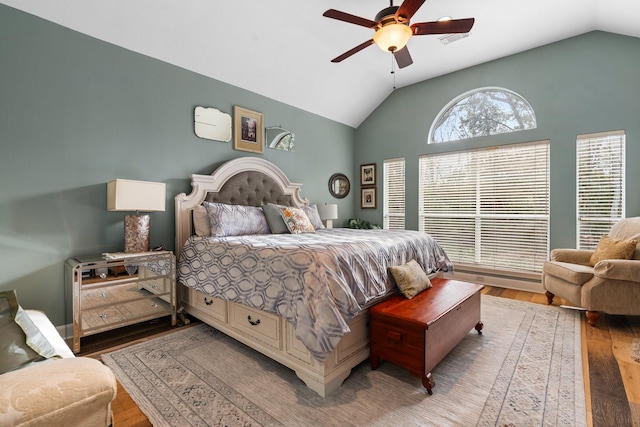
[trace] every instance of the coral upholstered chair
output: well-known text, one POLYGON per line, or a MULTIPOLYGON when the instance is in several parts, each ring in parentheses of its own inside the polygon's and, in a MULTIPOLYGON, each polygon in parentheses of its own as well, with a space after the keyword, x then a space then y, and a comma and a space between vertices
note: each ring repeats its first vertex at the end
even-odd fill
POLYGON ((595 326, 600 313, 623 315, 640 315, 640 217, 622 219, 612 227, 608 235, 603 237, 595 251, 572 249, 555 249, 551 251, 550 260, 544 263, 542 282, 549 304, 551 304, 555 295, 565 299, 568 303, 585 309, 589 323, 595 326))

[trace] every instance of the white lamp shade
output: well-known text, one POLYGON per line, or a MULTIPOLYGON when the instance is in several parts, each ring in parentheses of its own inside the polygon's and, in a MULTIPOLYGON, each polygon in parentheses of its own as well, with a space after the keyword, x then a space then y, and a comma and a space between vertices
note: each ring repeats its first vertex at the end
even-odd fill
POLYGON ((326 204, 322 205, 317 205, 318 212, 321 220, 332 220, 338 218, 338 208, 337 204, 326 204))
POLYGON ((121 179, 116 179, 107 183, 107 211, 140 211, 144 212, 159 211, 165 211, 166 195, 166 184, 162 183, 121 179))

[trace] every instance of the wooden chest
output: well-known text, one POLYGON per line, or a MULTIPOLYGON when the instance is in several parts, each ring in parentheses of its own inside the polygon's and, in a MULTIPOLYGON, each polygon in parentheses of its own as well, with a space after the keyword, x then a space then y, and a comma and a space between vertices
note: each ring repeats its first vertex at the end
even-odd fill
POLYGON ((381 358, 408 369, 411 374, 422 379, 422 383, 430 395, 435 384, 430 371, 474 328, 480 333, 483 326, 481 321, 480 292, 485 286, 460 281, 437 278, 432 280, 432 288, 425 290, 411 299, 407 299, 402 295, 397 295, 371 307, 369 311, 370 315, 370 362, 373 369, 378 368, 381 358))

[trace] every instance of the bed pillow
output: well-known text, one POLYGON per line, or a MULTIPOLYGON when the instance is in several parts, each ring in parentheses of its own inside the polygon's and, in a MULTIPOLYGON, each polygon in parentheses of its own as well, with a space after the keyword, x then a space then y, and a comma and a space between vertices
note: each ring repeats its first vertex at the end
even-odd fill
POLYGON ((619 240, 608 237, 608 235, 604 235, 601 239, 590 259, 590 265, 595 266, 599 261, 607 259, 631 259, 634 254, 638 242, 635 240, 619 240))
POLYGON ((302 209, 304 210, 308 217, 315 230, 321 229, 325 228, 320 217, 316 204, 309 206, 303 206, 302 209))
POLYGON ((258 207, 237 205, 230 205, 219 203, 203 202, 208 214, 211 230, 211 236, 219 237, 245 235, 268 234, 271 232, 262 209, 258 207))
POLYGON ((199 205, 194 207, 192 212, 193 218, 194 230, 197 236, 211 236, 211 228, 208 214, 206 209, 204 205, 199 205))
POLYGON ((390 266, 389 268, 399 289, 404 296, 409 300, 424 290, 433 287, 427 275, 421 267, 415 260, 412 260, 407 263, 399 266, 390 266))
POLYGON ((300 208, 292 207, 279 207, 281 215, 291 234, 314 233, 315 230, 304 210, 300 208))
POLYGON ((290 232, 282 217, 281 212, 279 208, 285 206, 273 204, 270 203, 262 206, 263 211, 272 234, 281 234, 290 232))

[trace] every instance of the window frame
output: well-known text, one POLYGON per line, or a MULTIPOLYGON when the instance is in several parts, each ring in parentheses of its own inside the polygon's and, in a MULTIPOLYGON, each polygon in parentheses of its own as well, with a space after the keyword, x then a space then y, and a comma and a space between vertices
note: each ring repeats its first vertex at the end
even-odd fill
POLYGON ((406 163, 405 158, 395 158, 393 159, 385 159, 383 162, 383 229, 405 229, 406 225, 406 163), (390 165, 397 165, 401 163, 401 180, 390 181, 390 165), (398 206, 403 206, 400 208, 390 209, 390 197, 392 196, 400 198, 398 206), (395 188, 401 188, 402 195, 395 194, 392 190, 395 188), (401 227, 393 224, 397 222, 401 223, 401 227), (390 218, 396 218, 395 221, 390 218), (402 220, 397 220, 399 217, 402 220), (392 183, 396 185, 391 186, 392 183))
POLYGON ((626 170, 626 135, 624 130, 616 130, 589 134, 577 135, 576 140, 576 248, 590 250, 595 249, 601 237, 606 234, 614 224, 625 217, 626 207, 626 188, 625 184, 626 170), (605 166, 610 166, 610 179, 602 179, 594 176, 593 172, 597 169, 593 163, 601 163, 606 153, 612 156, 605 160, 615 161, 605 166), (605 210, 599 209, 597 204, 602 204, 603 198, 608 196, 604 188, 610 188, 615 194, 608 194, 612 199, 610 215, 605 215, 605 210), (619 145, 604 153, 600 146, 608 142, 619 145), (581 159, 590 156, 587 151, 598 152, 590 159, 585 159, 586 165, 581 164, 581 159), (589 194, 592 199, 591 204, 585 207, 585 203, 590 202, 582 195, 589 194), (616 150, 619 156, 615 160, 616 150), (581 152, 581 145, 585 146, 581 152))
POLYGON ((513 91, 502 87, 492 86, 485 86, 487 87, 477 88, 463 93, 454 98, 445 105, 436 116, 431 125, 429 130, 427 144, 436 144, 457 141, 466 140, 477 137, 484 137, 494 135, 533 129, 537 128, 537 121, 534 109, 524 97, 513 91), (434 136, 436 132, 441 125, 441 119, 452 110, 462 101, 478 93, 482 93, 483 92, 503 92, 515 97, 526 106, 533 119, 533 126, 522 129, 513 130, 509 132, 501 132, 491 133, 488 135, 475 135, 465 138, 453 139, 444 141, 435 141, 434 136))

